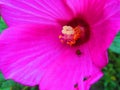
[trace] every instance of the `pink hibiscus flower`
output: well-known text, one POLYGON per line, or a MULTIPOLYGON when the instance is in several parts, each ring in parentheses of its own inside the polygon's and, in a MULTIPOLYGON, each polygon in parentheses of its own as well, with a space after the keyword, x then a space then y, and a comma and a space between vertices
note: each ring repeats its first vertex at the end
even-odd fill
POLYGON ((94 83, 100 78, 101 78, 103 74, 100 70, 106 65, 108 61, 107 50, 116 34, 120 28, 120 4, 118 0, 58 0, 0 0, 0 12, 3 18, 9 27, 3 31, 0 37, 0 70, 4 75, 6 79, 11 79, 22 84, 32 86, 39 85, 41 90, 89 90, 90 86, 94 83))

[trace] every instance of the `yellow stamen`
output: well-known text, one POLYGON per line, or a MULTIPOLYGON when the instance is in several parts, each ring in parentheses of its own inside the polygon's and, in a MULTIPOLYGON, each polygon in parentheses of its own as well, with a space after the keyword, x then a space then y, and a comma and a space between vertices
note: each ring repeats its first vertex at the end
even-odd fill
POLYGON ((65 43, 71 46, 75 44, 76 44, 77 40, 81 37, 82 31, 81 27, 79 25, 74 28, 70 26, 63 26, 62 33, 62 35, 59 35, 59 40, 60 38, 62 43, 65 42, 67 42, 65 43))
POLYGON ((75 33, 73 28, 70 26, 63 26, 62 34, 71 35, 75 33))

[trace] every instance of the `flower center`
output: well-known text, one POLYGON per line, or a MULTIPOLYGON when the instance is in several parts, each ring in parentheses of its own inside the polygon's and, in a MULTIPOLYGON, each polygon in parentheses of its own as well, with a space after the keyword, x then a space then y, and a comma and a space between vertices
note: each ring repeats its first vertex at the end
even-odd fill
POLYGON ((83 39, 85 31, 84 28, 79 25, 75 26, 77 27, 67 26, 63 26, 63 28, 61 32, 63 34, 59 35, 60 42, 61 41, 63 43, 65 43, 71 46, 75 45, 76 43, 77 45, 77 41, 79 41, 82 37, 83 39))

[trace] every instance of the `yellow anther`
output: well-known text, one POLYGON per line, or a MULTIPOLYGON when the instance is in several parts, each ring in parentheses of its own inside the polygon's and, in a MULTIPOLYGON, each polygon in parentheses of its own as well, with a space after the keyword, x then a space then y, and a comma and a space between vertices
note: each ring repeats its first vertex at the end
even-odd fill
POLYGON ((71 46, 75 44, 76 44, 77 41, 81 36, 82 31, 80 26, 79 25, 74 28, 70 26, 63 26, 62 33, 62 35, 59 35, 59 40, 60 38, 62 43, 65 42, 67 42, 65 43, 71 46))
POLYGON ((63 26, 62 34, 71 35, 75 33, 73 28, 70 26, 63 26))

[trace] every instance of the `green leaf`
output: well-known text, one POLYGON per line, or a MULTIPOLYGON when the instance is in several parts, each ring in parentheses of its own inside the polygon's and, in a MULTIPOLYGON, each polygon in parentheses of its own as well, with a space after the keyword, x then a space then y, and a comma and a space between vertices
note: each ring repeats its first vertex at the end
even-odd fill
POLYGON ((9 87, 5 88, 0 88, 0 90, 11 90, 11 88, 9 87))
POLYGON ((21 90, 30 90, 30 87, 26 86, 21 90))
POLYGON ((15 86, 16 84, 11 80, 5 80, 2 84, 1 86, 2 88, 15 86))
POLYGON ((6 27, 7 29, 7 27, 2 18, 0 16, 0 32, 2 32, 6 27))
POLYGON ((0 82, 4 81, 4 78, 2 74, 0 72, 0 82))
POLYGON ((37 86, 33 87, 32 86, 31 90, 39 90, 39 87, 37 86))
POLYGON ((114 40, 111 46, 110 45, 110 50, 116 53, 120 54, 120 33, 118 33, 118 34, 114 40))

